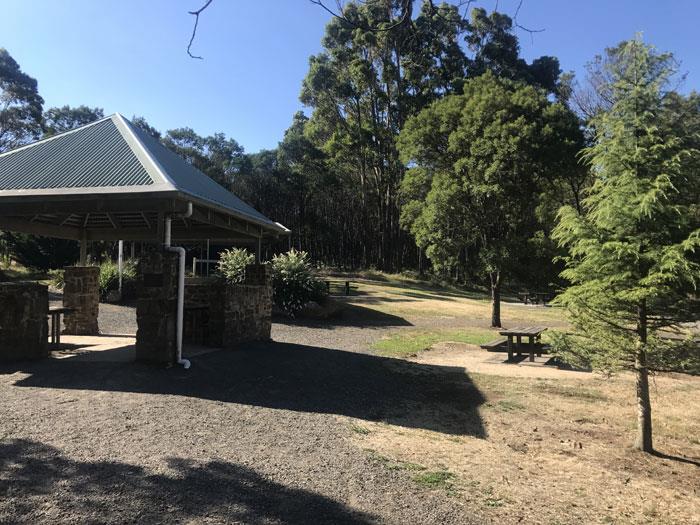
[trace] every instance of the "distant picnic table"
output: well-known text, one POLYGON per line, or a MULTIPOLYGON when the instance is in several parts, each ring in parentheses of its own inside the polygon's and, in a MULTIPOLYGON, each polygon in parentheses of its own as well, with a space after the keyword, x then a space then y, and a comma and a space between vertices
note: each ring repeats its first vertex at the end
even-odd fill
POLYGON ((349 296, 351 293, 352 285, 351 287, 352 281, 346 280, 345 281, 341 280, 324 280, 329 296, 331 293, 331 285, 339 285, 344 292, 344 295, 349 296))
POLYGON ((542 326, 530 326, 528 327, 516 327, 499 331, 500 336, 505 336, 505 339, 498 339, 481 345, 482 348, 489 350, 498 350, 505 346, 508 353, 508 359, 512 361, 514 352, 520 355, 524 352, 528 352, 530 361, 534 361, 535 354, 540 356, 548 351, 548 346, 542 344, 540 340, 542 332, 546 331, 548 327, 542 326), (524 338, 527 338, 527 343, 522 342, 524 338))
POLYGON ((546 305, 548 301, 552 299, 552 293, 548 292, 535 292, 526 291, 522 292, 518 292, 517 295, 520 300, 525 304, 539 304, 546 305))

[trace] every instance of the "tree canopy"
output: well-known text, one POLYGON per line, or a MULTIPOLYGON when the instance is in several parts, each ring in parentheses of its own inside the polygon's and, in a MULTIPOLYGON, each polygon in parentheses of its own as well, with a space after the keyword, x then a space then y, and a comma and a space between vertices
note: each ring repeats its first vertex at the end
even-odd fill
POLYGON ((11 149, 29 141, 39 138, 41 131, 42 110, 44 102, 38 92, 37 81, 22 71, 20 67, 5 48, 0 48, 0 152, 11 149))
POLYGON ((83 105, 76 107, 66 105, 61 107, 54 107, 45 111, 43 117, 43 127, 45 136, 49 136, 71 130, 98 120, 104 118, 104 113, 102 108, 93 108, 83 105))
POLYGON ((309 72, 302 86, 301 101, 313 110, 306 131, 311 142, 327 156, 327 167, 355 197, 346 201, 352 206, 348 211, 362 233, 364 245, 357 248, 364 254, 361 264, 390 269, 400 268, 416 260, 415 244, 400 227, 399 189, 406 168, 399 158, 396 140, 406 121, 427 105, 447 95, 461 93, 465 79, 489 71, 500 77, 517 79, 532 83, 552 92, 556 90, 559 69, 557 60, 544 57, 530 64, 520 58, 517 37, 513 34, 512 20, 505 14, 486 15, 483 10, 475 9, 470 22, 464 20, 457 6, 444 3, 438 6, 426 1, 414 17, 411 2, 349 2, 344 9, 342 18, 335 18, 328 24, 323 41, 324 51, 310 59, 309 72))
POLYGON ((433 104, 408 121, 398 141, 403 161, 411 167, 402 185, 405 202, 402 215, 403 224, 408 227, 437 270, 456 268, 469 252, 476 254, 481 271, 489 276, 494 302, 492 326, 500 326, 499 294, 502 277, 527 250, 527 241, 541 228, 536 212, 543 189, 570 169, 580 138, 577 120, 563 104, 550 102, 544 91, 526 84, 500 78, 489 72, 482 76, 465 82, 463 94, 449 96, 433 104))
POLYGON ((199 136, 192 128, 185 127, 168 131, 161 139, 165 146, 172 150, 224 187, 230 188, 234 177, 246 167, 248 160, 244 154, 244 149, 233 138, 228 138, 222 133, 216 133, 211 136, 205 137, 199 136))

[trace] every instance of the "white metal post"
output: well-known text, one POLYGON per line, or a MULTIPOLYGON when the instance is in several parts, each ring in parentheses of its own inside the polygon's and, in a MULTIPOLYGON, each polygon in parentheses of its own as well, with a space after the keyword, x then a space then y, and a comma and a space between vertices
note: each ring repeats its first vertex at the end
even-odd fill
POLYGON ((119 288, 119 292, 120 298, 122 293, 122 287, 123 265, 123 240, 118 240, 118 268, 119 288))
POLYGON ((206 261, 207 261, 205 265, 206 269, 206 275, 208 278, 209 274, 209 268, 210 252, 210 241, 208 238, 206 241, 206 261))

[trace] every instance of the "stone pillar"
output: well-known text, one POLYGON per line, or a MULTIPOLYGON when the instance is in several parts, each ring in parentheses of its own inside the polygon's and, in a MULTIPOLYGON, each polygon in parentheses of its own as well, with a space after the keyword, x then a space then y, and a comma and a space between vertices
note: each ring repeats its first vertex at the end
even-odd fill
POLYGON ((63 333, 74 335, 99 335, 98 323, 99 303, 99 268, 94 266, 71 266, 65 268, 64 277, 63 306, 74 310, 74 312, 65 314, 64 318, 65 328, 63 333))
POLYGON ((143 254, 139 261, 139 274, 137 286, 137 318, 136 359, 140 361, 164 364, 171 364, 175 362, 177 349, 176 342, 177 310, 178 254, 164 251, 143 254))
POLYGON ((46 285, 29 282, 9 282, 0 284, 0 361, 7 361, 44 358, 48 356, 48 323, 47 319, 48 309, 48 290, 46 285))

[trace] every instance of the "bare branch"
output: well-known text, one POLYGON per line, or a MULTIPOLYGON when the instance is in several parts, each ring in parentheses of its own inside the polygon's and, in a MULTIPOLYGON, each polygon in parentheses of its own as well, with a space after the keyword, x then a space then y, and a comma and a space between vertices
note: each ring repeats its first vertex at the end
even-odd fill
POLYGON ((529 33, 532 41, 534 39, 533 34, 543 32, 546 30, 544 29, 533 29, 527 28, 518 23, 517 19, 524 0, 520 0, 513 16, 513 25, 518 28, 524 31, 529 33))
POLYGON ((195 38, 198 26, 199 16, 203 11, 209 7, 213 0, 207 0, 203 6, 199 9, 195 11, 189 11, 188 14, 195 16, 195 22, 193 28, 192 34, 187 47, 187 53, 190 57, 194 59, 198 59, 202 60, 204 58, 201 56, 193 55, 191 52, 191 47, 195 38))

